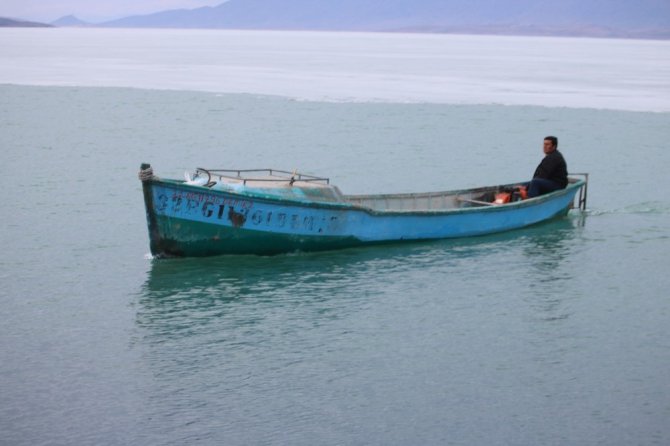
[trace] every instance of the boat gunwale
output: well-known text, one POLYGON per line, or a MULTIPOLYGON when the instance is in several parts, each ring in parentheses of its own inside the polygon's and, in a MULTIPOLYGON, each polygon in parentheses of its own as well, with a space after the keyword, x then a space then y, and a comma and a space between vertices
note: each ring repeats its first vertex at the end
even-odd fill
MULTIPOLYGON (((189 184, 182 180, 153 177, 147 183, 179 188, 200 193, 231 196, 243 200, 253 200, 297 207, 334 209, 344 211, 356 211, 365 212, 371 215, 381 215, 386 216, 401 215, 405 216, 410 215, 433 216, 468 213, 480 213, 503 212, 509 210, 531 207, 547 202, 585 186, 586 181, 582 179, 571 177, 567 187, 550 193, 520 201, 501 204, 492 204, 488 206, 478 206, 446 209, 404 210, 380 210, 346 201, 342 202, 304 201, 249 191, 244 193, 232 191, 212 189, 201 185, 189 184)), ((375 198, 381 199, 398 198, 419 198, 446 195, 456 196, 460 195, 485 192, 501 188, 511 188, 520 183, 511 183, 502 185, 445 191, 414 193, 382 194, 350 195, 343 195, 344 199, 375 198)))

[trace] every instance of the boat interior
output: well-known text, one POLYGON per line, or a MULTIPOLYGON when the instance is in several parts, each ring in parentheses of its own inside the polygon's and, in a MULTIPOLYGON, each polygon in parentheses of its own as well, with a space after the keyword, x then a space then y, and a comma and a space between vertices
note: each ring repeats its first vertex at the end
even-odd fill
MULTIPOLYGON (((517 183, 462 190, 424 193, 390 194, 358 195, 344 195, 345 201, 361 207, 369 208, 378 211, 434 211, 478 207, 498 206, 525 200, 525 187, 517 183)), ((586 202, 585 191, 580 191, 579 200, 580 206, 586 202)), ((580 179, 571 177, 567 180, 572 184, 577 183, 580 179)))

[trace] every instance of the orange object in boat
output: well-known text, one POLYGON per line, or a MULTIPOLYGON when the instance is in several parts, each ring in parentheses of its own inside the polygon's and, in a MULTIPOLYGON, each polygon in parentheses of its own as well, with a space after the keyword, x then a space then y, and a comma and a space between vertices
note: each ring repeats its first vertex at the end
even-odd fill
POLYGON ((520 196, 522 200, 524 200, 528 198, 527 191, 527 187, 523 186, 519 186, 518 188, 519 196, 520 196))
POLYGON ((509 203, 511 199, 511 193, 505 192, 501 192, 503 193, 499 193, 495 194, 495 198, 494 203, 497 204, 502 204, 509 203))

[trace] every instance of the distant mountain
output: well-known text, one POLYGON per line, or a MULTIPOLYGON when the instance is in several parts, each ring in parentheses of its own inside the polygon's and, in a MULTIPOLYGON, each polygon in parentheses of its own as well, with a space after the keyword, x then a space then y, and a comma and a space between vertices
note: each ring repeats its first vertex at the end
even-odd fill
POLYGON ((62 17, 51 23, 51 25, 62 27, 81 27, 90 26, 91 24, 83 21, 73 15, 69 15, 62 17))
POLYGON ((0 17, 0 27, 51 27, 51 25, 46 24, 42 23, 27 21, 19 19, 15 19, 0 17))
POLYGON ((230 0, 215 7, 206 7, 189 10, 173 10, 147 15, 130 17, 100 24, 111 27, 154 27, 307 30, 402 31, 463 32, 523 34, 558 34, 642 37, 670 37, 670 0, 662 0, 463 0, 230 0))

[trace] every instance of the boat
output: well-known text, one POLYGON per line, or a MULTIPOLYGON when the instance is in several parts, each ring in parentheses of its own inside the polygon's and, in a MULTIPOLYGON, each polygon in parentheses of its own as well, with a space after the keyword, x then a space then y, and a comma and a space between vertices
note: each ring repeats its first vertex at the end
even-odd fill
POLYGON ((440 192, 360 195, 344 195, 328 178, 274 169, 250 169, 246 170, 197 168, 193 173, 186 173, 184 179, 166 179, 155 176, 150 164, 141 164, 139 175, 143 189, 151 252, 154 257, 205 256, 231 254, 269 255, 299 251, 320 251, 386 243, 477 236, 522 228, 565 215, 573 208, 584 210, 586 206, 588 174, 571 174, 566 188, 539 197, 523 199, 518 183, 440 192))

